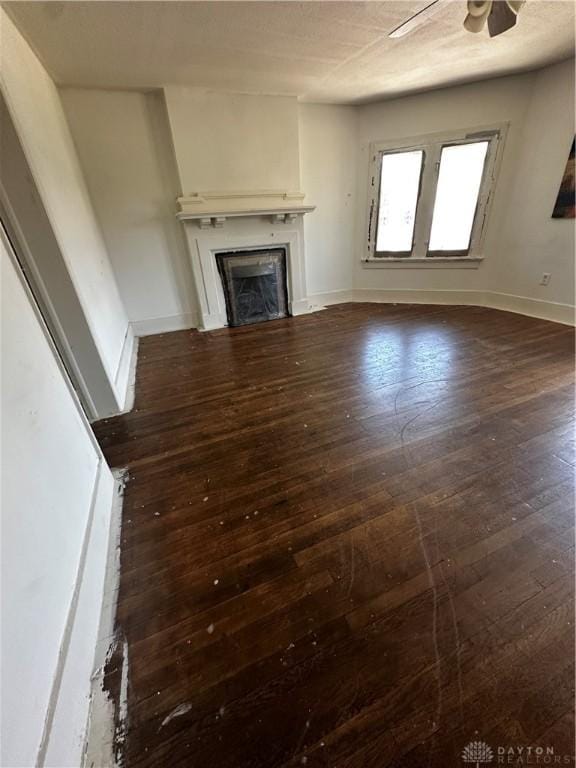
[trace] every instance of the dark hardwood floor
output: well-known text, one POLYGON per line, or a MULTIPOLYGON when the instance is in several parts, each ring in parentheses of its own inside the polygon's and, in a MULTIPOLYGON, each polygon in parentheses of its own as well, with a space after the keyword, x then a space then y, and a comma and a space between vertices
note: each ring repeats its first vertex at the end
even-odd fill
MULTIPOLYGON (((128 724, 123 763, 130 768, 156 766, 207 768, 271 768, 302 765, 338 768, 443 768, 462 765, 462 751, 471 740, 487 742, 495 764, 506 762, 497 749, 524 749, 522 765, 572 763, 574 753, 573 331, 561 325, 478 307, 341 305, 309 316, 205 334, 185 331, 141 339, 134 411, 94 426, 110 465, 130 468, 123 511, 118 627, 129 647, 128 724), (536 762, 536 747, 554 751, 555 762, 536 762)), ((488 765, 486 751, 476 761, 488 765)))

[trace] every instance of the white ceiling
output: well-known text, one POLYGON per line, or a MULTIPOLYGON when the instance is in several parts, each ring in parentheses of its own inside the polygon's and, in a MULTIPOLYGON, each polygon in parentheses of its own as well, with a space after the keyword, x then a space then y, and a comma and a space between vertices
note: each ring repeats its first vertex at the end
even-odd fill
POLYGON ((157 2, 153 0, 117 2, 14 2, 2 3, 58 84, 107 88, 149 88, 172 83, 232 91, 297 95, 306 101, 356 103, 536 68, 574 54, 574 4, 572 0, 528 0, 515 28, 492 40, 486 32, 474 36, 461 27, 467 10, 465 0, 443 0, 445 6, 407 38, 389 39, 388 33, 411 15, 426 6, 431 0, 371 2, 260 2, 157 2))

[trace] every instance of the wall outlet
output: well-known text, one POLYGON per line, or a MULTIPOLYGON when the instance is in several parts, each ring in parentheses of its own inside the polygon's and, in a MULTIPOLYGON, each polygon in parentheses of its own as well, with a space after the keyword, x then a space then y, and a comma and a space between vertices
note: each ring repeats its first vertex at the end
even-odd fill
POLYGON ((545 286, 547 286, 550 282, 551 277, 551 273, 543 273, 540 281, 540 285, 545 286))

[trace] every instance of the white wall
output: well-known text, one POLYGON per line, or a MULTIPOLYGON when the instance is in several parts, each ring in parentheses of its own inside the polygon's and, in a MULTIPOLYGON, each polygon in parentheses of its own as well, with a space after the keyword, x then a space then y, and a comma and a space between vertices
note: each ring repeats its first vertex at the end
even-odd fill
POLYGON ((79 89, 62 89, 60 93, 97 217, 100 223, 122 298, 130 320, 137 330, 149 326, 164 330, 196 326, 197 308, 192 275, 181 224, 176 219, 176 198, 181 194, 173 153, 163 94, 79 89))
MULTIPOLYGON (((161 94, 64 88, 60 93, 94 208, 103 234, 131 324, 137 333, 150 333, 196 326, 199 308, 191 267, 191 257, 182 224, 175 219, 177 195, 197 191, 257 191, 267 189, 294 191, 300 190, 300 167, 298 105, 295 98, 210 93, 196 89, 169 86, 161 94)), ((340 150, 346 154, 346 162, 353 162, 354 142, 345 143, 346 130, 337 123, 329 159, 336 159, 340 150)), ((247 223, 229 219, 223 234, 243 236, 247 223)), ((331 282, 338 286, 351 276, 352 263, 350 259, 331 282)), ((340 195, 335 189, 329 204, 324 192, 323 216, 340 195)), ((335 229, 332 243, 344 232, 342 227, 335 229)), ((343 109, 339 113, 348 115, 351 125, 353 110, 343 109)), ((323 243, 319 256, 325 259, 326 247, 323 243)), ((346 167, 351 187, 355 179, 346 167)), ((352 199, 345 197, 343 204, 349 207, 352 199)))
POLYGON ((196 192, 209 191, 280 190, 299 191, 298 105, 295 98, 218 93, 177 86, 170 86, 164 88, 183 194, 188 195, 196 192))
POLYGON ((5 225, 10 231, 13 242, 18 244, 20 255, 38 299, 42 304, 44 316, 50 323, 64 358, 68 361, 77 391, 81 394, 86 412, 92 417, 108 415, 118 411, 118 399, 103 364, 85 314, 45 209, 3 97, 0 91, 0 133, 2 150, 0 154, 0 205, 4 208, 5 225))
POLYGON ((490 255, 493 270, 492 290, 548 301, 574 304, 574 259, 575 247, 573 219, 552 219, 551 216, 575 131, 574 120, 574 61, 572 60, 536 72, 520 139, 520 145, 514 177, 499 230, 490 255), (552 274, 549 286, 544 287, 539 284, 544 271, 552 274))
POLYGON ((2 613, 1 632, 1 766, 35 766, 44 734, 45 765, 77 767, 80 763, 100 607, 113 486, 112 478, 67 383, 2 239, 0 243, 2 311, 2 377, 1 400, 2 425, 1 584, 2 613), (77 674, 71 676, 68 671, 70 662, 75 661, 77 674), (74 611, 76 589, 79 612, 74 611))
POLYGON ((488 285, 491 256, 507 199, 514 180, 521 134, 532 86, 533 75, 524 75, 434 91, 409 97, 361 107, 359 111, 359 127, 357 237, 355 257, 354 288, 361 289, 402 290, 484 290, 488 285), (369 143, 461 129, 473 130, 478 127, 508 121, 510 125, 485 241, 486 262, 477 269, 441 268, 365 268, 360 261, 365 248, 369 151, 369 143))
MULTIPOLYGON (((131 321, 157 331, 194 325, 197 304, 189 267, 189 256, 182 248, 182 234, 172 217, 175 194, 211 190, 301 189, 318 209, 304 218, 307 290, 312 302, 330 297, 369 296, 368 291, 390 291, 397 298, 421 295, 422 300, 452 301, 469 295, 471 303, 496 292, 549 302, 573 303, 573 223, 549 219, 549 214, 563 170, 573 128, 572 64, 568 62, 534 73, 501 78, 358 107, 299 104, 293 98, 215 93, 178 86, 165 87, 167 115, 161 95, 67 90, 62 97, 131 321), (448 265, 367 267, 360 261, 365 248, 368 153, 369 143, 504 123, 509 127, 484 244, 484 262, 474 269, 448 265), (553 273, 549 288, 538 286, 542 271, 553 273)), ((233 233, 239 225, 228 220, 225 231, 233 233)))
POLYGON ((306 203, 317 207, 314 212, 304 217, 304 229, 306 248, 306 265, 308 296, 313 299, 314 294, 348 290, 352 287, 355 242, 356 206, 356 173, 357 111, 354 107, 301 104, 299 108, 300 156, 302 187, 306 194, 306 203))
POLYGON ((116 380, 128 327, 128 322, 97 222, 94 216, 86 187, 56 87, 39 61, 4 11, 0 9, 2 37, 0 84, 49 219, 82 305, 105 369, 116 391, 121 405, 125 394, 116 380))
POLYGON ((574 305, 574 221, 553 221, 550 217, 574 133, 574 61, 568 61, 534 73, 497 79, 359 107, 358 202, 356 217, 357 229, 353 286, 362 291, 430 291, 422 299, 450 301, 450 291, 470 291, 471 301, 484 300, 489 304, 570 321, 569 306, 552 307, 553 304, 574 305), (478 269, 461 269, 457 267, 408 267, 369 268, 360 263, 365 244, 369 142, 422 135, 462 128, 469 129, 501 122, 510 123, 483 248, 485 260, 478 269), (552 272, 552 281, 547 288, 538 285, 543 272, 552 272), (509 302, 496 298, 496 294, 507 294, 529 300, 509 302), (548 308, 538 302, 550 303, 548 308))

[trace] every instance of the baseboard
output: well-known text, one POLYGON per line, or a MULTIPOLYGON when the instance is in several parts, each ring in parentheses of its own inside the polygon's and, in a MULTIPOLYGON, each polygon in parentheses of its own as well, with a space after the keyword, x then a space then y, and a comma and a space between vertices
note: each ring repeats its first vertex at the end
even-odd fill
POLYGON ((138 337, 194 328, 198 327, 198 322, 196 316, 191 313, 177 315, 151 318, 137 321, 131 321, 130 325, 134 335, 138 337))
POLYGON ((346 289, 333 290, 335 291, 312 294, 308 296, 308 302, 312 310, 320 309, 326 306, 354 301, 354 291, 346 289))
POLYGON ((485 292, 480 291, 426 290, 390 290, 356 289, 352 292, 354 302, 397 303, 452 305, 469 305, 484 306, 485 292))
POLYGON ((129 411, 133 407, 135 375, 136 368, 138 340, 133 331, 130 323, 127 330, 119 363, 115 379, 114 386, 119 405, 119 412, 123 413, 129 411))
POLYGON ((392 303, 481 306, 571 325, 575 325, 575 306, 490 291, 460 290, 389 290, 356 289, 309 295, 309 302, 313 308, 348 302, 392 303))
MULTIPOLYGON (((92 688, 85 749, 82 765, 86 768, 100 768, 104 766, 111 768, 117 765, 115 741, 118 727, 123 728, 126 715, 126 699, 122 698, 118 703, 105 687, 105 676, 111 651, 119 640, 115 631, 115 625, 120 575, 120 540, 123 496, 126 474, 126 470, 118 470, 113 473, 116 485, 109 534, 105 581, 93 673, 91 679, 92 688), (116 716, 116 707, 120 708, 119 717, 116 716)), ((127 666, 127 652, 123 656, 127 666)), ((126 697, 126 692, 120 691, 120 695, 126 697)))
POLYGON ((76 583, 60 653, 60 658, 49 704, 44 735, 37 762, 42 767, 81 766, 86 735, 91 691, 91 676, 94 662, 104 589, 109 532, 114 493, 114 478, 101 458, 95 482, 90 510, 77 575, 76 583))
POLYGON ((571 305, 512 295, 494 292, 487 292, 485 306, 503 310, 541 319, 548 320, 568 325, 575 326, 575 307, 571 305))

